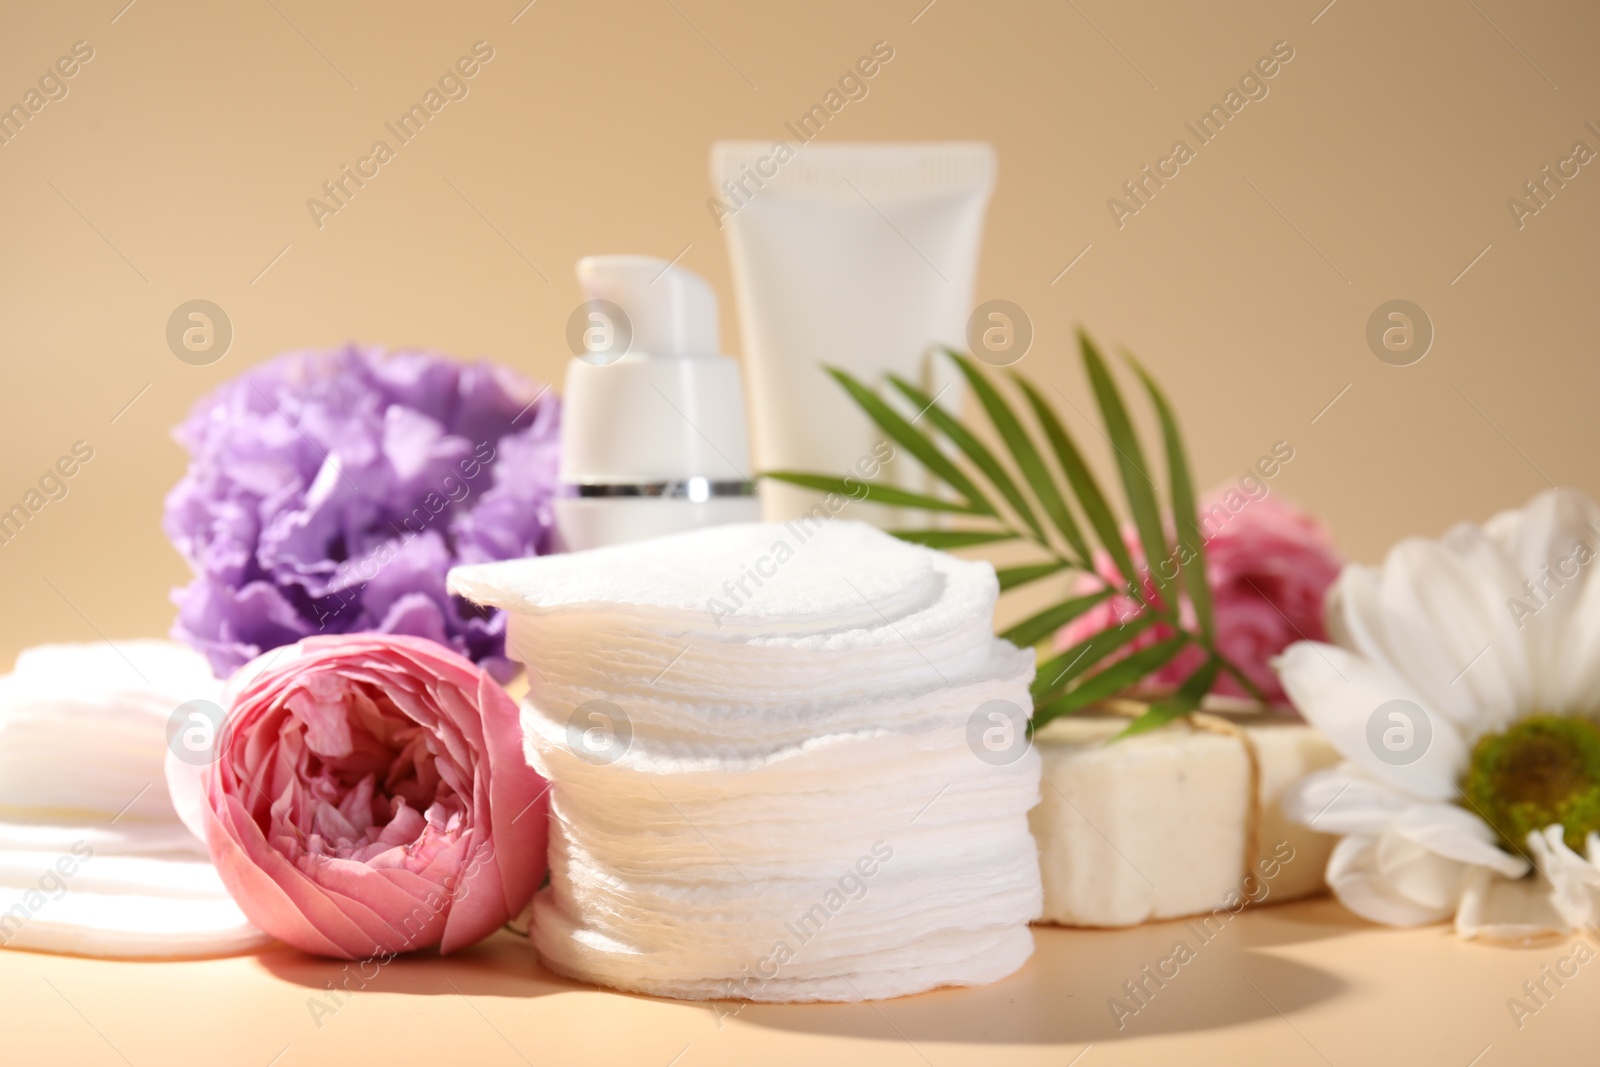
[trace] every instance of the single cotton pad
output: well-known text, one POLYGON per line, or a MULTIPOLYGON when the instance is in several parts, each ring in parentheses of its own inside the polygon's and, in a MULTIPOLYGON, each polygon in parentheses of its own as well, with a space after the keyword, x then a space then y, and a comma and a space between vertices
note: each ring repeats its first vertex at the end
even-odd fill
POLYGON ((180 825, 129 823, 119 835, 101 835, 95 827, 54 827, 50 847, 16 848, 19 839, 38 838, 37 829, 0 826, 0 946, 104 957, 178 957, 229 954, 257 947, 268 939, 247 922, 226 891, 202 846, 180 825))
POLYGON ((583 553, 458 568, 449 577, 450 590, 509 612, 508 649, 529 667, 522 721, 528 761, 551 782, 551 879, 535 900, 531 936, 546 965, 560 973, 626 990, 682 998, 778 1001, 861 1000, 998 980, 1021 966, 1033 949, 1027 924, 1042 911, 1039 865, 1027 814, 1039 801, 1040 761, 1025 740, 1034 656, 993 637, 992 614, 998 587, 992 567, 915 546, 858 523, 729 526, 583 553))
POLYGON ((918 609, 938 594, 933 572, 938 555, 926 551, 885 552, 890 536, 861 523, 797 521, 785 524, 732 524, 658 538, 643 552, 638 543, 513 561, 456 567, 447 577, 451 591, 483 604, 532 613, 601 609, 620 621, 636 618, 763 636, 875 625, 918 609))
POLYGON ((828 522, 801 539, 798 525, 743 524, 651 540, 648 555, 636 545, 456 568, 449 575, 450 591, 509 611, 508 649, 531 666, 528 684, 536 699, 560 703, 580 689, 692 702, 733 702, 752 711, 829 700, 863 700, 898 692, 926 691, 981 669, 988 657, 997 587, 992 567, 910 545, 861 523, 828 522), (794 546, 788 555, 773 546, 794 546))

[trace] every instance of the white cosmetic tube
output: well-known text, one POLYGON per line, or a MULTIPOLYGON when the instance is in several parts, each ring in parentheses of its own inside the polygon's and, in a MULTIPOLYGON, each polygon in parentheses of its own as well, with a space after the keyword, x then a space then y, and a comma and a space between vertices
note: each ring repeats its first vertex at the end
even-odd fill
MULTIPOLYGON (((897 446, 891 454, 883 437, 823 366, 843 367, 909 415, 916 411, 885 382, 889 372, 907 378, 958 411, 961 393, 958 371, 934 352, 943 345, 964 351, 984 217, 997 169, 993 149, 985 143, 873 144, 806 144, 719 142, 712 149, 712 179, 721 205, 712 209, 727 234, 740 315, 743 358, 750 387, 756 469, 808 471, 864 480, 879 477, 916 492, 931 492, 927 473, 897 446), (880 471, 885 454, 897 459, 880 471)), ((821 494, 764 479, 760 489, 766 521, 838 513, 821 494)))

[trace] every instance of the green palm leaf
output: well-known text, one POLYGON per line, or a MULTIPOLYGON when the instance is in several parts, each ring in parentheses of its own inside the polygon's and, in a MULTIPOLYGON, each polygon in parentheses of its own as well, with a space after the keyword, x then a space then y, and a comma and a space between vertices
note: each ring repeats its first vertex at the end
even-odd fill
POLYGON ((1040 541, 1045 541, 1044 531, 1014 480, 986 446, 923 391, 901 377, 891 374, 888 379, 904 395, 978 468, 1040 541))
POLYGON ((990 514, 971 504, 915 493, 879 483, 829 476, 786 471, 762 472, 762 477, 827 493, 839 494, 856 500, 885 505, 980 516, 990 514))
MULTIPOLYGON (((1087 334, 1080 333, 1080 342, 1086 371, 1116 456, 1116 462, 1129 506, 1144 549, 1147 568, 1159 588, 1164 588, 1171 580, 1163 574, 1162 563, 1169 555, 1153 484, 1148 476, 1144 455, 1121 395, 1102 358, 1087 334)), ((1177 616, 1176 604, 1169 598, 1164 608, 1175 620, 1177 616)))
POLYGON ((998 569, 996 573, 999 583, 999 590, 1003 592, 1061 572, 1069 568, 1071 564, 1061 561, 1048 562, 998 569))
POLYGON ((1078 503, 1123 577, 1125 585, 1137 588, 1140 577, 1135 569, 1118 525, 1097 482, 1063 423, 1031 384, 1015 373, 1014 378, 1041 424, 1078 503))
POLYGON ((1135 735, 1157 728, 1196 710, 1213 685, 1221 667, 1220 661, 1213 655, 1181 685, 1177 692, 1153 705, 1117 735, 1117 739, 1135 735))
POLYGON ((928 529, 887 530, 893 536, 911 543, 920 544, 930 548, 945 550, 1017 540, 1018 535, 1011 531, 951 530, 928 529))
POLYGON ((872 390, 841 369, 829 367, 828 371, 850 394, 855 401, 883 431, 913 454, 927 469, 961 494, 980 514, 995 515, 995 510, 978 488, 936 445, 887 404, 872 390))
POLYGON ((1124 354, 1148 390, 1162 428, 1166 454, 1173 521, 1179 548, 1178 563, 1201 633, 1208 642, 1214 637, 1212 601, 1206 574, 1205 539, 1200 528, 1196 497, 1180 433, 1164 393, 1142 365, 1129 354, 1124 354))
POLYGON ((1062 600, 1017 623, 1000 636, 1029 647, 1113 596, 1127 595, 1145 609, 1128 623, 1099 633, 1044 661, 1032 685, 1036 726, 1111 698, 1153 675, 1188 647, 1201 647, 1207 657, 1172 695, 1156 703, 1119 737, 1138 733, 1194 711, 1223 671, 1255 691, 1239 667, 1217 651, 1204 545, 1192 475, 1172 406, 1154 379, 1132 356, 1126 356, 1148 395, 1161 431, 1169 491, 1160 493, 1116 379, 1092 340, 1079 331, 1082 360, 1150 577, 1136 565, 1117 513, 1062 419, 1034 385, 1013 371, 1012 376, 1036 424, 1029 428, 981 367, 961 353, 945 350, 972 390, 1005 448, 993 450, 918 385, 891 373, 889 383, 921 412, 909 419, 879 393, 840 368, 827 369, 877 427, 951 491, 920 492, 848 477, 792 471, 766 472, 773 480, 883 505, 987 519, 978 528, 889 531, 898 538, 937 549, 955 549, 1024 540, 1044 551, 1048 558, 997 569, 998 586, 1005 592, 1073 569, 1094 573, 1094 552, 1082 521, 1117 566, 1123 584, 1062 600), (1177 631, 1170 637, 1128 653, 1129 647, 1159 621, 1177 631), (1180 587, 1195 608, 1194 626, 1185 624, 1180 613, 1180 587), (1166 531, 1163 496, 1172 514, 1177 564, 1166 531), (1152 579, 1161 596, 1151 597, 1146 583, 1152 579))
POLYGON ((1040 504, 1070 545, 1087 561, 1089 554, 1088 547, 1078 526, 1067 507, 1054 480, 1048 471, 1036 447, 1020 421, 1001 395, 972 361, 947 348, 946 355, 954 361, 978 398, 1040 504))
POLYGON ((1030 647, 1072 620, 1109 598, 1114 590, 1106 589, 1084 596, 1071 599, 1046 609, 1011 627, 999 635, 1020 647, 1030 647))
POLYGON ((1161 668, 1192 642, 1189 636, 1181 634, 1135 652, 1087 678, 1075 688, 1036 709, 1032 721, 1035 730, 1057 717, 1078 711, 1116 696, 1161 668))
POLYGON ((1158 619, 1153 613, 1145 613, 1113 630, 1103 631, 1071 647, 1039 666, 1031 690, 1035 703, 1041 705, 1070 685, 1074 679, 1085 674, 1092 668, 1134 640, 1158 619))

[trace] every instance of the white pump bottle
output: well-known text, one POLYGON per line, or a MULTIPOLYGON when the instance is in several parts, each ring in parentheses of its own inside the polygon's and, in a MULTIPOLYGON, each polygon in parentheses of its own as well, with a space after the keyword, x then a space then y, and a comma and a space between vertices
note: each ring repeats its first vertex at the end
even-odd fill
POLYGON ((631 255, 588 256, 577 263, 577 275, 586 299, 578 323, 584 349, 570 364, 565 378, 560 465, 561 496, 555 501, 558 539, 563 550, 578 550, 638 540, 722 523, 760 521, 760 508, 752 482, 743 392, 738 363, 720 352, 716 296, 698 275, 654 257, 631 255))

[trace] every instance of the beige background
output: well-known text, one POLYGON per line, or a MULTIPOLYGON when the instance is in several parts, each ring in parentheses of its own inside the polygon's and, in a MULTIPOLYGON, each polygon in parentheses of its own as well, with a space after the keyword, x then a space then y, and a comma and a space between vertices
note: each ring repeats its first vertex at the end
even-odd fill
POLYGON ((96 55, 0 154, 0 506, 10 506, 75 439, 91 442, 96 457, 0 556, 0 664, 31 641, 163 633, 172 618, 167 592, 186 572, 158 529, 162 496, 183 468, 167 430, 213 385, 282 349, 357 339, 497 358, 545 379, 560 378, 576 257, 613 250, 678 255, 723 295, 726 346, 738 348, 725 246, 706 209, 708 145, 717 138, 774 138, 880 39, 896 56, 824 133, 827 140, 983 138, 996 144, 1001 164, 976 295, 1012 299, 1030 312, 1038 337, 1022 368, 1083 399, 1070 339, 1077 322, 1139 353, 1176 395, 1202 481, 1234 479, 1281 438, 1297 450, 1275 487, 1324 514, 1352 556, 1374 560, 1390 542, 1520 503, 1549 481, 1596 489, 1595 281, 1600 166, 1591 164, 1519 232, 1505 200, 1581 138, 1600 149, 1584 120, 1600 121, 1600 9, 1574 2, 1309 0, 1207 4, 981 4, 958 0, 780 5, 684 0, 601 3, 343 4, 102 0, 91 4, 8 4, 0 20, 0 103, 19 99, 56 58, 86 39, 96 55), (319 231, 304 204, 480 38, 496 51, 470 88, 319 231), (1296 51, 1269 89, 1120 231, 1105 204, 1280 39, 1296 51), (224 306, 237 332, 229 355, 210 368, 181 364, 165 346, 164 323, 177 304, 201 296, 224 306), (1405 369, 1379 363, 1363 340, 1368 314, 1396 296, 1424 306, 1438 333, 1428 357, 1405 369))

